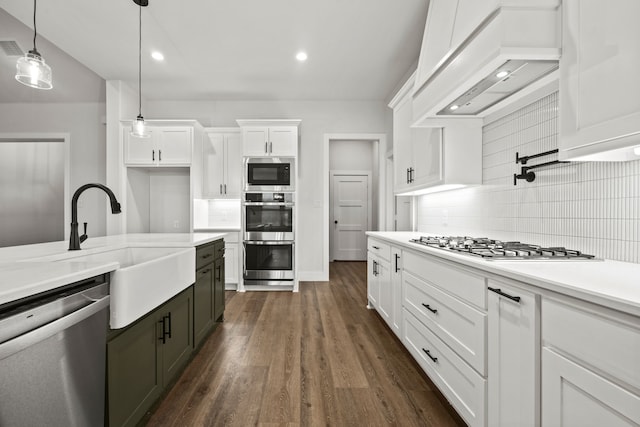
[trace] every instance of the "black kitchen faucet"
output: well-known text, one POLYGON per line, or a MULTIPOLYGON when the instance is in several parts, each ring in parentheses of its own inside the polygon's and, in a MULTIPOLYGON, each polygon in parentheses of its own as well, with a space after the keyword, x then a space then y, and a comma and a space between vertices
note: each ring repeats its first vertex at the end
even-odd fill
POLYGON ((93 183, 89 183, 78 188, 73 195, 71 204, 72 210, 72 215, 71 230, 69 244, 69 250, 80 250, 80 243, 87 239, 86 229, 88 224, 84 222, 84 233, 81 237, 78 234, 77 209, 78 199, 81 193, 87 189, 93 187, 102 189, 109 197, 111 206, 111 210, 113 214, 117 214, 121 213, 120 204, 117 200, 113 192, 107 187, 101 184, 93 183))

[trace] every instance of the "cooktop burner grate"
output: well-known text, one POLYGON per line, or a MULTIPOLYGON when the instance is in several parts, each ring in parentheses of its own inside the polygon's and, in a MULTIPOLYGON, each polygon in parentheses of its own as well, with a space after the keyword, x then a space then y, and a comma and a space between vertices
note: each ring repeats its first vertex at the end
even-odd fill
POLYGON ((417 239, 411 239, 412 242, 435 248, 476 256, 489 260, 597 260, 594 255, 585 254, 580 251, 561 247, 544 247, 523 243, 516 241, 503 241, 486 238, 477 238, 464 236, 424 236, 417 239))

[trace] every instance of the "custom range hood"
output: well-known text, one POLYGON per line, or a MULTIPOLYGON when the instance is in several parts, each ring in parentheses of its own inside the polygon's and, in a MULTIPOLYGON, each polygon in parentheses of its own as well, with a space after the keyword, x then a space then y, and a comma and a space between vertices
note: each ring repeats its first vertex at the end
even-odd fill
POLYGON ((414 124, 419 125, 425 118, 444 117, 485 116, 555 77, 561 50, 560 2, 556 0, 541 0, 519 1, 509 0, 482 2, 459 0, 431 0, 418 67, 413 97, 414 124))

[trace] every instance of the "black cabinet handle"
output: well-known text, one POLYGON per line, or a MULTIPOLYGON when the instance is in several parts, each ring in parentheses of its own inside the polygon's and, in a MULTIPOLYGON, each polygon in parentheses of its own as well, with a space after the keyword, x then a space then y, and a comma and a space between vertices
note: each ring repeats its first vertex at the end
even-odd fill
POLYGON ((513 296, 506 293, 502 292, 500 288, 496 288, 488 287, 488 291, 489 290, 502 296, 512 300, 519 303, 521 298, 518 296, 513 296))
POLYGON ((161 156, 161 150, 159 150, 159 161, 162 161, 161 156))
POLYGON ((204 255, 203 254, 202 259, 205 259, 210 257, 214 255, 211 253, 209 253, 204 255))
POLYGON ((220 184, 219 194, 221 194, 222 196, 223 192, 222 184, 220 184))
POLYGON ((377 246, 372 246, 374 249, 378 250, 381 248, 377 246))
POLYGON ((152 150, 152 161, 155 161, 155 150, 152 150))
POLYGON ((409 168, 409 183, 413 183, 414 181, 414 171, 415 171, 413 167, 409 168))
POLYGON ((166 332, 165 317, 163 316, 162 320, 161 320, 157 322, 162 324, 162 333, 160 338, 158 338, 164 345, 166 342, 166 332))
POLYGON ((408 185, 410 182, 410 170, 411 169, 407 168, 407 177, 406 179, 408 185))
POLYGON ((171 338, 172 336, 172 329, 171 316, 171 312, 169 312, 167 316, 168 320, 168 337, 171 338))
POLYGON ((226 196, 227 192, 227 184, 224 184, 224 193, 226 196))
POLYGON ((198 273, 201 275, 204 275, 210 272, 212 270, 208 269, 204 269, 206 270, 202 270, 198 273))
POLYGON ((265 142, 265 154, 268 154, 268 142, 265 142))
POLYGON ((438 310, 436 309, 431 308, 430 305, 422 303, 423 306, 430 311, 435 314, 436 314, 438 310))
POLYGON ((373 261, 373 275, 377 276, 378 272, 377 271, 377 262, 375 261, 373 261))
POLYGON ((221 266, 219 266, 215 269, 217 270, 217 275, 216 279, 217 281, 221 280, 221 266))
POLYGON ((438 358, 431 355, 429 350, 422 348, 422 349, 426 354, 433 362, 437 362, 438 360, 438 358))
POLYGON ((400 257, 399 254, 395 254, 395 272, 397 273, 399 270, 398 265, 398 261, 400 257))

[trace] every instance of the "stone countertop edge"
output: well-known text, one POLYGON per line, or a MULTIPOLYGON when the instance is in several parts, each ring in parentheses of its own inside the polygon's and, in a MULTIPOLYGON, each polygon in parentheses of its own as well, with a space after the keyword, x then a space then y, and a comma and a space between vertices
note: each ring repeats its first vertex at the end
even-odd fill
POLYGON ((418 238, 430 233, 412 232, 379 232, 367 231, 368 236, 380 239, 395 245, 479 270, 536 287, 587 301, 636 316, 640 316, 640 264, 609 260, 587 261, 491 261, 463 254, 459 254, 410 242, 411 238, 418 238))

